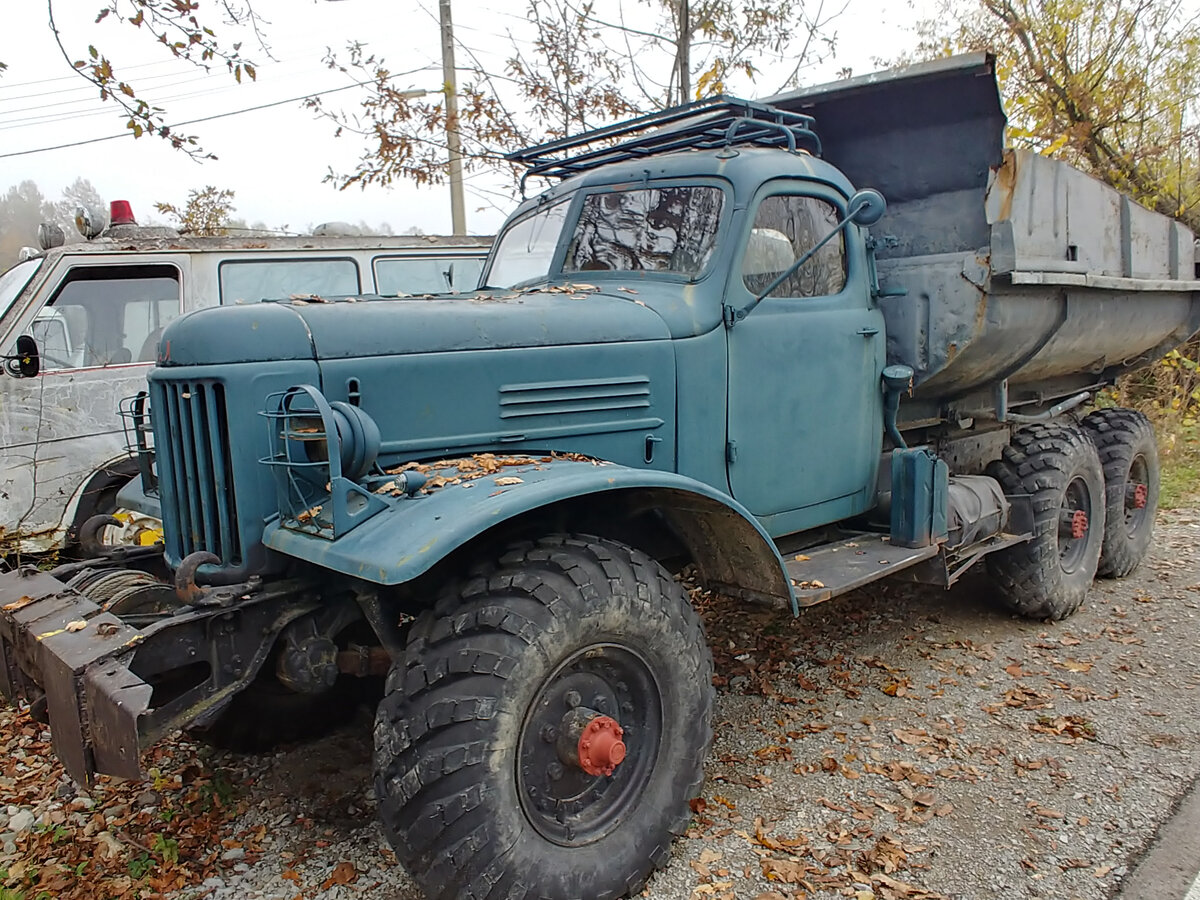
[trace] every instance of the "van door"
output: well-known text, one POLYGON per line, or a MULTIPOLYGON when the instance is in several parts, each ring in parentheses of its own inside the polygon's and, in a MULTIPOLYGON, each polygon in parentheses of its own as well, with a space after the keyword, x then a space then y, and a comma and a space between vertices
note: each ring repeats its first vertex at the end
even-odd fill
POLYGON ((33 336, 39 347, 41 371, 35 378, 20 378, 8 374, 0 378, 0 547, 3 551, 48 549, 60 543, 66 526, 81 524, 89 515, 109 511, 115 480, 127 480, 131 471, 117 467, 112 476, 93 476, 107 465, 123 462, 126 447, 118 411, 119 401, 144 389, 148 368, 154 362, 158 338, 166 324, 180 314, 185 257, 134 263, 63 258, 43 291, 26 312, 22 332, 33 336))

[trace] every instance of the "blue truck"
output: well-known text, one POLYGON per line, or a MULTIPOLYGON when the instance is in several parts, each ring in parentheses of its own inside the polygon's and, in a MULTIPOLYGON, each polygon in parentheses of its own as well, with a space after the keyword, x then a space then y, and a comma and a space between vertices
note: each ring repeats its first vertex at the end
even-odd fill
MULTIPOLYGON (((1004 147, 1004 119, 991 58, 978 54, 753 102, 718 97, 513 154, 548 190, 521 203, 498 237, 475 293, 398 299, 313 297, 192 312, 165 329, 147 391, 126 408, 142 478, 121 503, 162 517, 160 548, 105 548, 102 516, 80 529, 87 558, 45 572, 26 567, 0 577, 0 688, 49 720, 56 752, 73 778, 141 777, 140 751, 179 727, 226 746, 253 748, 300 737, 344 718, 361 684, 382 680, 374 730, 375 789, 387 838, 430 897, 616 898, 637 890, 666 859, 700 789, 713 724, 712 654, 679 572, 714 590, 796 611, 887 576, 947 586, 981 563, 1014 612, 1055 621, 1078 609, 1096 575, 1127 575, 1148 552, 1159 489, 1155 433, 1139 412, 1093 404, 1118 375, 1154 361, 1200 328, 1192 233, 1062 164, 1004 147)), ((35 347, 12 363, 36 369, 35 347)))

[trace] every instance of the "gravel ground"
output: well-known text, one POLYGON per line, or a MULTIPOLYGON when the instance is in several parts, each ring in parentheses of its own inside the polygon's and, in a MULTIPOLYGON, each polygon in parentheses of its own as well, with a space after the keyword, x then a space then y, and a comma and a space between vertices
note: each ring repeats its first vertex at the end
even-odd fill
MULTIPOLYGON (((985 578, 969 579, 949 593, 899 585, 874 587, 791 616, 698 594, 717 661, 716 741, 689 831, 642 895, 663 900, 821 898, 1037 897, 1087 900, 1110 897, 1200 769, 1200 509, 1162 514, 1151 558, 1130 579, 1097 582, 1082 610, 1064 623, 1020 620, 998 611, 985 578)), ((287 900, 368 896, 415 900, 422 897, 381 839, 370 791, 370 715, 365 709, 357 723, 319 742, 263 757, 236 757, 199 750, 182 738, 165 746, 157 798, 141 787, 101 784, 89 798, 123 813, 113 854, 159 864, 147 874, 118 883, 128 892, 89 890, 86 869, 75 897, 167 897, 173 900, 287 900), (172 833, 187 852, 174 862, 150 843, 172 833), (173 830, 160 809, 198 810, 173 830), (201 824, 204 842, 181 832, 201 824)), ((43 797, 0 796, 10 818, 28 811, 37 821, 24 832, 0 832, 0 867, 11 874, 14 866, 51 871, 54 815, 67 827, 80 800, 49 770, 43 797)), ((10 714, 0 727, 32 754, 45 736, 10 714)))

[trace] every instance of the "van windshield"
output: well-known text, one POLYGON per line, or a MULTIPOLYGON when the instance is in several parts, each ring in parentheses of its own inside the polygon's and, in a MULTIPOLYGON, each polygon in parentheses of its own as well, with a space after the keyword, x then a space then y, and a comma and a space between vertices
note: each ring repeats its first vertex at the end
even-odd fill
POLYGON ((0 275, 0 319, 7 315, 14 302, 41 266, 43 258, 24 260, 0 275))

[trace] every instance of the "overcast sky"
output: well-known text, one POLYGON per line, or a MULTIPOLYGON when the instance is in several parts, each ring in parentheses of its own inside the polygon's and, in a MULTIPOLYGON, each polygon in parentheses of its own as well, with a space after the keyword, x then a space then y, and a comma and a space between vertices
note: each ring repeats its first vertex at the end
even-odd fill
MULTIPOLYGON (((334 138, 332 126, 293 102, 188 127, 218 159, 197 164, 156 138, 123 138, 61 149, 41 149, 122 133, 124 123, 115 106, 98 101, 96 89, 69 71, 52 38, 44 2, 7 0, 0 56, 10 67, 0 82, 0 191, 26 178, 35 180, 48 199, 57 199, 62 188, 80 176, 89 179, 106 199, 129 199, 143 221, 156 201, 183 202, 189 189, 211 185, 234 190, 237 216, 295 230, 328 221, 387 222, 397 233, 415 225, 428 233, 450 232, 449 198, 445 187, 419 189, 408 184, 339 191, 321 181, 328 170, 349 171, 362 148, 355 137, 334 138)), ((89 43, 100 45, 147 97, 166 107, 171 123, 216 116, 343 86, 350 80, 320 64, 326 47, 342 48, 351 39, 362 40, 386 57, 393 71, 413 72, 392 82, 403 88, 438 90, 442 81, 436 0, 253 0, 263 19, 273 61, 246 35, 242 52, 257 63, 258 81, 237 86, 224 69, 203 70, 172 60, 156 46, 115 22, 93 25, 99 0, 55 0, 56 19, 75 58, 83 58, 89 43)), ((898 54, 914 41, 906 27, 913 15, 909 3, 850 0, 837 22, 838 54, 831 63, 806 73, 806 84, 831 80, 842 66, 861 74, 875 69, 871 58, 898 54)), ((511 44, 507 32, 522 40, 525 0, 453 0, 456 39, 486 58, 500 59, 511 44)), ((467 227, 474 233, 493 233, 512 204, 495 194, 496 183, 480 175, 468 176, 467 227)), ((327 95, 326 103, 353 106, 356 90, 327 95)), ((745 93, 769 94, 777 85, 763 83, 745 93)), ((597 0, 598 11, 616 0, 597 0)), ((469 61, 458 51, 459 67, 469 61)))

